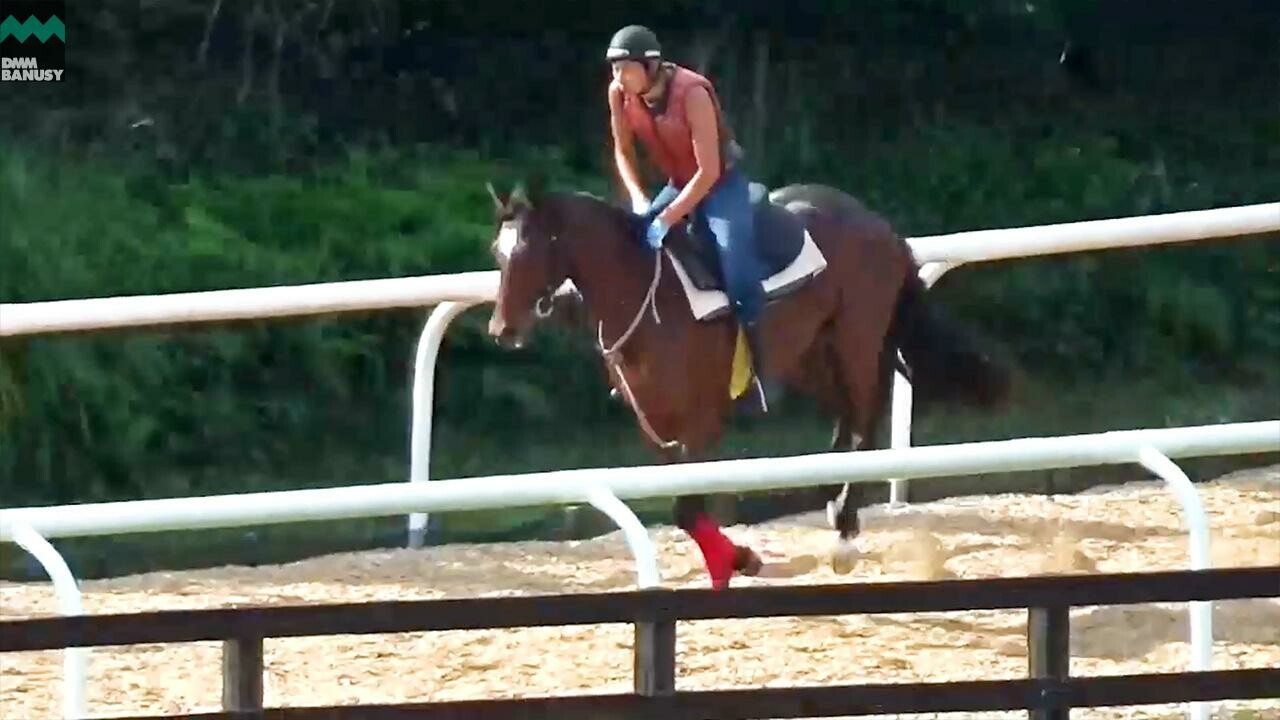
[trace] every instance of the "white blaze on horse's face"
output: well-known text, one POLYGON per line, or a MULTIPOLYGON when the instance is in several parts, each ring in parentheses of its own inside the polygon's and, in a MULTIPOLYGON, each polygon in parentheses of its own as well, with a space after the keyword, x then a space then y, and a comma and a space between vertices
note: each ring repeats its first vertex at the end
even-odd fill
POLYGON ((532 245, 525 231, 529 222, 527 215, 522 214, 502 221, 492 247, 492 251, 501 269, 499 293, 490 325, 490 333, 503 345, 516 348, 522 347, 533 323, 550 315, 552 308, 552 298, 546 287, 545 275, 550 272, 547 248, 532 245))
POLYGON ((519 228, 516 222, 512 221, 503 222, 497 235, 496 250, 497 254, 501 257, 504 262, 509 261, 520 239, 520 235, 519 228))

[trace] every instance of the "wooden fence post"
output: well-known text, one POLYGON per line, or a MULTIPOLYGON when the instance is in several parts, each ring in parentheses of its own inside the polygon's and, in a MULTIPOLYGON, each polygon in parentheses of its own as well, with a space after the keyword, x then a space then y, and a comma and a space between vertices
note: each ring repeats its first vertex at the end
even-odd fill
POLYGON ((634 687, 637 694, 648 697, 672 695, 675 691, 676 649, 676 624, 674 620, 636 621, 635 628, 634 659, 634 687))
POLYGON ((242 636, 225 640, 223 644, 223 709, 227 712, 262 712, 264 705, 263 678, 263 638, 242 636))
MULTIPOLYGON (((1028 643, 1029 676, 1034 679, 1057 681, 1067 680, 1070 673, 1070 656, 1069 607, 1060 605, 1029 608, 1027 633, 1028 643)), ((1039 699, 1045 704, 1029 712, 1030 720, 1069 720, 1070 708, 1058 705, 1062 699, 1055 691, 1046 690, 1039 699)))

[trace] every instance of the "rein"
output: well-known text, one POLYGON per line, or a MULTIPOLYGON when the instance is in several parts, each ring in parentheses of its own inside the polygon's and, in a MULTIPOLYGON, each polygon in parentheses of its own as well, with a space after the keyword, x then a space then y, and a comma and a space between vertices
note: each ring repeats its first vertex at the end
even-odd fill
POLYGON ((620 362, 617 357, 621 349, 632 336, 648 309, 652 314, 656 325, 661 323, 655 300, 657 288, 661 279, 662 261, 662 251, 655 252, 655 262, 653 276, 646 295, 627 329, 612 347, 605 348, 603 333, 603 320, 598 323, 598 344, 603 357, 617 374, 621 382, 623 392, 636 414, 642 428, 651 441, 664 450, 679 448, 683 452, 684 446, 677 440, 664 441, 657 434, 648 421, 644 412, 635 398, 620 362))
POLYGON ((660 282, 662 263, 662 256, 659 251, 655 256, 655 264, 653 276, 650 285, 638 311, 627 329, 611 348, 605 348, 603 340, 603 322, 599 322, 598 337, 601 352, 606 356, 612 356, 618 353, 621 348, 635 331, 646 309, 651 310, 656 324, 662 324, 655 303, 656 290, 660 282))

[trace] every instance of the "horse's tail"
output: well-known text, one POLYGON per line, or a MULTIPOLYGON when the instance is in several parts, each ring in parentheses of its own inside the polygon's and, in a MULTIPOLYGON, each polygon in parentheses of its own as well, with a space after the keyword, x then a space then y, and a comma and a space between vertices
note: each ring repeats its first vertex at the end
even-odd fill
POLYGON ((931 304, 926 296, 928 290, 913 264, 900 291, 889 335, 890 342, 901 350, 906 372, 916 393, 924 400, 957 401, 985 408, 992 408, 1003 405, 1011 395, 1012 371, 1008 366, 994 358, 991 349, 971 330, 943 316, 937 307, 931 304))

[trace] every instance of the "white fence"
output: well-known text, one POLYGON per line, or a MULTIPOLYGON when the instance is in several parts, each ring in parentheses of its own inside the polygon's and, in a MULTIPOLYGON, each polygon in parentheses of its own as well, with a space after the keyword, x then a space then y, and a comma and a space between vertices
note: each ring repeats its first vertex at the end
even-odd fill
MULTIPOLYGON (((495 299, 498 281, 496 270, 461 274, 276 287, 25 303, 0 304, 0 337, 46 333, 309 315, 437 305, 424 328, 416 351, 411 426, 410 482, 423 482, 429 479, 435 367, 441 343, 451 321, 469 307, 495 299)), ((974 231, 908 239, 925 280, 931 285, 950 269, 966 263, 1113 248, 1186 242, 1280 231, 1280 202, 1155 215, 1005 229, 974 231)), ((912 389, 900 374, 895 374, 891 423, 891 447, 910 446, 912 389)), ((409 517, 409 546, 422 545, 428 517, 417 512, 409 517)), ((890 501, 895 504, 905 500, 905 479, 893 478, 890 501)))
MULTIPOLYGON (((1139 461, 1164 478, 1183 503, 1193 541, 1193 566, 1207 563, 1207 534, 1193 486, 1167 457, 1280 450, 1280 422, 1256 423, 905 449, 909 445, 911 389, 900 376, 895 378, 891 450, 654 467, 572 471, 428 483, 434 374, 440 344, 450 321, 469 306, 493 300, 497 286, 496 271, 450 275, 162 295, 0 304, 0 337, 91 330, 295 316, 436 305, 416 350, 410 474, 411 483, 278 493, 0 511, 0 540, 20 542, 49 570, 65 612, 78 612, 79 594, 65 564, 44 538, 410 513, 410 544, 420 545, 428 511, 510 507, 531 504, 591 502, 621 525, 636 557, 641 585, 657 583, 656 565, 643 528, 618 497, 668 496, 694 492, 721 492, 893 479, 892 502, 900 501, 908 478, 1139 461)), ((929 285, 959 264, 1018 257, 1200 240, 1280 231, 1280 202, 1239 207, 1055 225, 962 233, 909 240, 929 285)), ((83 717, 85 674, 82 654, 67 654, 66 717, 83 717)), ((1209 615, 1200 607, 1192 615, 1197 665, 1209 657, 1209 615)))

